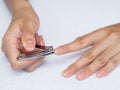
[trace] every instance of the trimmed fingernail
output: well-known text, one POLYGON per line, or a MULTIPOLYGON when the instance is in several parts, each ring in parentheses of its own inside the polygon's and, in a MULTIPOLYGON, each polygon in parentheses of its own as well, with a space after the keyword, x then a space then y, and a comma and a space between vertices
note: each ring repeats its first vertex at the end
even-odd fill
POLYGON ((88 76, 87 75, 85 72, 81 72, 83 73, 79 73, 77 76, 78 81, 79 80, 83 80, 84 79, 88 76))
POLYGON ((104 76, 102 71, 100 71, 96 73, 96 75, 98 78, 102 78, 104 76))
POLYGON ((64 72, 62 73, 64 77, 69 78, 71 75, 72 77, 72 72, 69 70, 64 70, 66 71, 62 71, 64 72))
POLYGON ((42 35, 39 36, 40 40, 40 44, 44 46, 45 44, 44 40, 42 35))
POLYGON ((55 54, 60 55, 58 54, 62 54, 62 49, 60 48, 56 48, 55 50, 55 54))
POLYGON ((24 46, 27 51, 32 51, 34 48, 35 47, 32 41, 28 41, 24 43, 24 46))

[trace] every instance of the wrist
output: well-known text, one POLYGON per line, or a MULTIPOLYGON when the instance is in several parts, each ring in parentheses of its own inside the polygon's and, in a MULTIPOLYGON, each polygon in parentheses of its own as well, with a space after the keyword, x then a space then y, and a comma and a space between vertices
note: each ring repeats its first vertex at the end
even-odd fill
POLYGON ((13 15, 20 10, 23 10, 27 8, 29 9, 33 9, 32 8, 29 2, 27 1, 29 0, 5 0, 6 3, 8 7, 12 13, 13 15))
POLYGON ((14 13, 19 12, 19 10, 29 9, 33 9, 32 8, 28 1, 26 0, 21 0, 23 1, 19 0, 14 0, 13 10, 13 14, 16 14, 14 13))

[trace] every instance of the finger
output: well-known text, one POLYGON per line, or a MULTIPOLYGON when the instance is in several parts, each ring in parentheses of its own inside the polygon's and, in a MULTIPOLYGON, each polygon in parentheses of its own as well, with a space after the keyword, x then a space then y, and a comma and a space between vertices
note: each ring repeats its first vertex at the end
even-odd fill
POLYGON ((103 52, 102 53, 98 58, 97 58, 89 65, 79 73, 78 72, 77 78, 80 80, 82 80, 88 77, 97 71, 101 68, 105 66, 109 60, 113 57, 118 53, 119 53, 119 49, 117 48, 120 48, 120 45, 117 45, 115 48, 114 45, 108 48, 108 49, 103 52))
POLYGON ((101 39, 104 35, 105 34, 101 32, 103 31, 99 30, 94 32, 93 32, 86 35, 82 37, 80 37, 75 40, 74 41, 64 45, 60 46, 59 47, 55 49, 55 54, 59 54, 58 55, 67 53, 80 50, 86 47, 91 45, 92 44, 93 44, 97 41, 101 39))
POLYGON ((36 42, 35 38, 33 33, 24 31, 22 34, 22 43, 24 47, 27 51, 31 51, 34 50, 36 42))
POLYGON ((115 56, 116 57, 111 58, 111 59, 107 64, 107 65, 99 70, 96 74, 97 77, 102 78, 100 77, 105 77, 106 76, 116 68, 120 63, 120 53, 115 56))
POLYGON ((25 69, 26 71, 31 72, 33 71, 41 65, 44 59, 45 58, 41 58, 39 59, 33 64, 26 68, 25 69))
MULTIPOLYGON (((35 70, 36 68, 40 66, 43 61, 45 57, 44 58, 40 58, 33 64, 26 68, 25 69, 26 71, 31 72, 35 70)), ((39 34, 36 38, 37 40, 37 44, 40 45, 44 45, 45 44, 42 36, 40 35, 39 34)))
POLYGON ((108 47, 110 43, 111 43, 113 42, 108 43, 109 41, 109 39, 105 39, 103 42, 103 40, 98 43, 91 48, 86 52, 75 62, 71 65, 65 70, 63 72, 63 76, 68 77, 72 76, 74 74, 79 71, 79 70, 85 66, 90 63, 99 55, 108 47))
POLYGON ((9 45, 10 44, 6 43, 7 46, 6 47, 6 52, 7 56, 10 61, 11 65, 14 70, 20 70, 26 67, 27 67, 35 62, 36 62, 36 60, 22 61, 17 60, 17 57, 20 53, 18 49, 17 50, 18 46, 17 47, 18 43, 16 42, 17 40, 13 38, 13 39, 8 42, 13 44, 9 45))
POLYGON ((23 26, 22 31, 22 36, 21 40, 24 47, 27 51, 31 51, 34 50, 36 42, 36 40, 35 35, 37 31, 37 27, 34 26, 36 25, 29 23, 27 24, 26 22, 23 26))
POLYGON ((44 46, 45 44, 44 40, 42 35, 38 35, 37 37, 36 35, 36 40, 38 45, 40 45, 44 46))

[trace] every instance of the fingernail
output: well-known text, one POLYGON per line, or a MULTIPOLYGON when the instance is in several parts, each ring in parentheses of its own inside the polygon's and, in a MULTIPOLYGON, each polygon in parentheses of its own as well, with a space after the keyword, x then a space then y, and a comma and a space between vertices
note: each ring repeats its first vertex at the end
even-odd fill
POLYGON ((97 72, 96 76, 99 78, 102 78, 103 77, 103 73, 104 72, 101 71, 97 72))
POLYGON ((35 49, 33 48, 35 47, 33 43, 35 42, 29 41, 28 41, 24 43, 24 46, 27 51, 31 51, 35 49))
POLYGON ((55 49, 55 54, 58 55, 59 53, 58 48, 55 49))
POLYGON ((42 35, 38 36, 40 37, 40 44, 44 46, 45 44, 44 40, 42 35))
POLYGON ((62 71, 64 72, 62 73, 64 77, 69 78, 71 75, 72 77, 72 72, 69 70, 64 70, 66 71, 62 71))
POLYGON ((86 78, 87 76, 85 72, 83 72, 79 74, 78 73, 77 78, 78 80, 82 80, 86 78))
POLYGON ((55 50, 55 54, 59 55, 62 54, 62 49, 60 48, 56 48, 55 50))

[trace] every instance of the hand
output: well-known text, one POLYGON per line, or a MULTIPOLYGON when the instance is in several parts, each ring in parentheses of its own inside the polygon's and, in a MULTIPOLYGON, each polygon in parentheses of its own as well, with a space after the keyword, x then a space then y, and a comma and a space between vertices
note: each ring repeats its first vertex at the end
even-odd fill
POLYGON ((107 75, 117 67, 120 63, 120 24, 117 24, 103 28, 100 29, 94 32, 88 34, 84 36, 78 38, 72 42, 69 43, 61 46, 57 48, 55 53, 59 55, 75 51, 77 51, 89 46, 93 46, 88 50, 75 62, 71 65, 64 71, 63 72, 63 76, 68 77, 72 76, 72 75, 77 73, 76 78, 77 76, 77 79, 81 80, 85 79, 91 75, 95 73, 96 73, 96 76, 100 78, 101 77, 103 77, 107 75))
POLYGON ((14 70, 19 70, 24 69, 29 72, 34 70, 40 65, 43 60, 43 58, 35 59, 36 60, 23 61, 19 61, 18 62, 17 57, 20 53, 20 49, 19 51, 20 45, 22 43, 24 47, 27 51, 31 51, 34 50, 35 46, 36 43, 42 45, 44 45, 44 42, 42 36, 40 36, 37 34, 36 34, 39 27, 39 20, 37 16, 34 11, 30 8, 23 8, 25 9, 21 8, 23 9, 18 9, 20 10, 16 12, 13 16, 13 18, 9 27, 6 33, 3 38, 2 49, 5 54, 8 58, 14 70))

